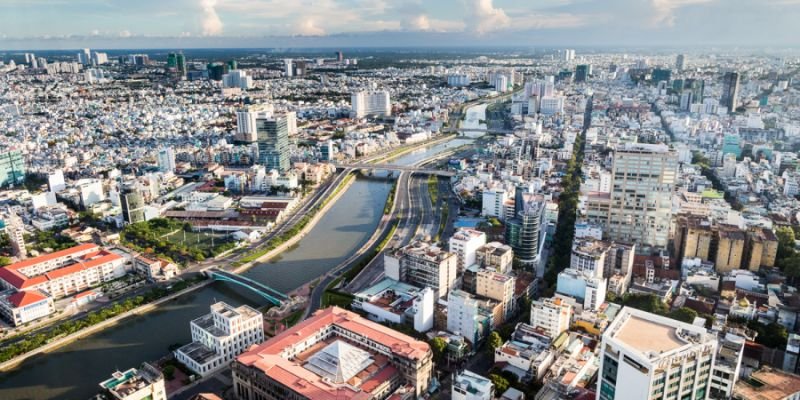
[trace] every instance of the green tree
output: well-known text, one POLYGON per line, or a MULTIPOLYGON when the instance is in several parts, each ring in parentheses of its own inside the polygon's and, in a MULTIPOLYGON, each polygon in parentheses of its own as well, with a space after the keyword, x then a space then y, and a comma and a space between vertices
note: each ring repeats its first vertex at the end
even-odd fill
POLYGON ((175 367, 176 366, 169 364, 171 365, 168 365, 163 368, 163 372, 165 379, 169 381, 170 380, 174 379, 175 367))
POLYGON ((692 323, 699 314, 694 310, 686 307, 682 307, 677 309, 670 312, 667 316, 673 319, 687 323, 692 323))
POLYGON ((495 352, 493 351, 503 345, 503 341, 500 335, 497 331, 492 331, 489 336, 487 340, 487 348, 491 354, 495 352))
POLYGON ((11 264, 11 260, 9 257, 1 256, 0 257, 0 267, 5 266, 11 264))
POLYGON ((792 256, 795 254, 795 237, 794 230, 789 227, 779 227, 775 232, 778 239, 778 246, 777 255, 778 261, 792 256))
POLYGON ((510 385, 509 381, 505 378, 497 374, 489 374, 489 378, 494 385, 495 393, 504 393, 508 389, 510 385))
POLYGON ((439 337, 434 337, 429 343, 431 347, 434 357, 435 362, 440 362, 443 358, 447 348, 447 342, 443 338, 439 337))

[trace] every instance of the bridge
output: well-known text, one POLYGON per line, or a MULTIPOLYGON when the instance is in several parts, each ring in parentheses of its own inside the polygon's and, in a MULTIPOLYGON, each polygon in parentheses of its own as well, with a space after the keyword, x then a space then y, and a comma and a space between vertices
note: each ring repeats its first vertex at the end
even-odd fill
POLYGON ((205 272, 208 276, 214 280, 228 282, 242 286, 256 293, 275 305, 281 305, 283 301, 288 299, 288 296, 266 285, 241 275, 236 274, 224 271, 213 267, 205 272))
POLYGON ((413 172, 423 174, 434 175, 448 177, 452 177, 456 175, 455 171, 431 169, 410 166, 387 164, 354 163, 356 164, 335 164, 337 168, 350 168, 354 169, 377 170, 396 171, 413 172))

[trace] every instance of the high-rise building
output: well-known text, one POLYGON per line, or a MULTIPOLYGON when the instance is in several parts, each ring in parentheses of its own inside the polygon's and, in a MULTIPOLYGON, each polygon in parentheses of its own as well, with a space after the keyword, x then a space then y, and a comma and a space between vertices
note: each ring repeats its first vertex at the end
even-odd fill
POLYGON ((77 54, 77 59, 78 63, 85 65, 87 65, 91 64, 91 53, 90 49, 86 48, 85 49, 81 49, 83 50, 77 54))
POLYGON ((456 254, 458 258, 458 270, 462 272, 464 268, 476 263, 476 253, 478 249, 486 243, 486 236, 484 232, 466 228, 459 228, 449 240, 449 248, 450 252, 456 254))
POLYGON ((351 102, 352 112, 356 118, 361 118, 367 116, 391 116, 391 103, 389 91, 384 90, 378 90, 376 91, 363 91, 351 94, 351 102))
POLYGON ((284 59, 284 72, 286 77, 292 77, 293 75, 293 60, 291 59, 284 59))
POLYGON ((233 307, 223 302, 216 302, 210 306, 211 312, 190 322, 192 342, 177 349, 174 353, 176 359, 201 376, 206 376, 228 365, 237 356, 253 345, 264 341, 263 319, 261 313, 246 305, 233 307))
POLYGON ((638 144, 626 144, 617 148, 614 153, 612 172, 612 189, 607 217, 605 224, 605 230, 609 239, 626 243, 662 248, 667 246, 669 238, 669 230, 672 214, 671 200, 675 185, 678 161, 677 153, 669 149, 666 145, 638 144))
POLYGON ((256 134, 257 138, 259 163, 269 171, 274 169, 280 172, 285 172, 290 168, 289 153, 289 135, 286 115, 282 114, 277 114, 273 115, 265 116, 259 115, 256 119, 256 134))
POLYGON ((590 74, 590 65, 582 64, 581 65, 577 65, 575 69, 575 77, 574 75, 575 82, 585 82, 587 81, 590 74))
POLYGON ((336 54, 337 61, 341 63, 344 60, 343 53, 342 51, 338 51, 334 54, 336 54))
POLYGON ((145 221, 144 208, 144 201, 141 193, 138 189, 137 185, 135 181, 123 183, 120 199, 123 219, 123 223, 130 224, 145 221))
POLYGON ((451 289, 455 286, 457 277, 457 258, 455 254, 447 252, 426 242, 416 241, 397 249, 384 252, 384 267, 386 277, 399 281, 406 282, 422 288, 427 287, 432 288, 438 298, 444 298, 451 289))
POLYGON ((683 85, 683 89, 689 91, 690 95, 689 102, 692 104, 699 104, 703 103, 704 99, 704 87, 705 81, 702 79, 686 79, 683 85))
POLYGON ((515 199, 514 214, 514 218, 506 220, 505 235, 506 243, 512 248, 515 258, 524 265, 531 266, 535 265, 539 262, 540 239, 540 230, 544 206, 544 202, 536 200, 527 200, 521 188, 517 188, 515 199))
POLYGON ((158 166, 160 171, 165 172, 174 172, 176 168, 175 154, 173 149, 170 147, 164 147, 158 150, 158 166))
POLYGON ((12 254, 21 259, 25 259, 27 256, 27 250, 25 244, 24 237, 25 231, 23 222, 15 212, 9 209, 5 229, 12 248, 12 254))
POLYGON ((251 105, 237 110, 237 131, 234 137, 234 141, 241 143, 253 143, 257 142, 256 120, 260 117, 265 118, 271 116, 275 110, 272 104, 260 104, 258 105, 251 105))
POLYGON ((482 268, 486 268, 491 269, 503 274, 507 274, 511 271, 513 263, 513 251, 510 246, 497 242, 491 242, 482 246, 476 250, 476 258, 475 262, 482 268))
POLYGON ((728 112, 731 113, 735 112, 738 103, 739 83, 739 74, 736 72, 728 72, 724 75, 722 85, 723 83, 722 93, 720 101, 721 105, 728 108, 728 112))
POLYGON ((132 368, 123 372, 118 371, 113 373, 111 377, 99 384, 102 389, 110 395, 113 400, 166 400, 167 397, 163 375, 159 369, 145 362, 139 369, 132 368))
POLYGON ((658 399, 707 399, 710 391, 711 373, 714 364, 717 346, 717 338, 703 327, 682 322, 629 307, 625 307, 619 312, 614 320, 606 329, 602 337, 597 400, 658 399))
POLYGON ((173 71, 182 76, 185 76, 187 72, 186 59, 183 53, 169 53, 167 59, 167 68, 173 71))
POLYGON ((676 58, 676 62, 675 67, 678 72, 684 71, 685 67, 685 55, 683 54, 678 54, 676 58))
POLYGON ((0 187, 5 187, 12 186, 24 183, 26 172, 25 164, 21 152, 14 150, 8 150, 4 151, 0 151, 0 187))
POLYGON ((236 399, 243 400, 332 399, 350 400, 363 399, 387 399, 397 392, 397 398, 417 398, 426 393, 431 382, 433 366, 433 354, 428 344, 364 318, 355 313, 334 307, 317 312, 309 318, 276 336, 238 356, 232 365, 233 375, 233 392, 236 399))
POLYGON ((494 323, 494 314, 489 310, 490 306, 484 301, 462 290, 451 290, 447 297, 447 330, 452 333, 462 336, 474 346, 479 343, 490 333, 494 323))
POLYGON ((671 79, 671 73, 672 73, 670 69, 660 68, 656 68, 652 71, 651 78, 652 76, 652 81, 657 83, 663 81, 668 83, 671 79))
POLYGON ((225 88, 239 88, 244 90, 251 89, 253 85, 252 77, 249 76, 246 71, 242 70, 233 70, 228 73, 222 76, 222 86, 225 88))
POLYGON ((212 80, 218 81, 222 80, 224 75, 228 73, 229 69, 227 64, 218 62, 216 63, 211 63, 207 64, 208 77, 212 80))
POLYGON ((545 335, 552 339, 556 339, 561 333, 569 329, 572 313, 572 306, 561 298, 556 297, 552 298, 543 298, 531 304, 530 320, 531 326, 542 331, 545 335))

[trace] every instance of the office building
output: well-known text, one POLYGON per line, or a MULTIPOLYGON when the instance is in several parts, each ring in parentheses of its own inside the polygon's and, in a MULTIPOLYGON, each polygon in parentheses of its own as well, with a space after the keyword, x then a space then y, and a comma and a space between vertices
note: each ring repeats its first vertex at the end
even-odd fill
POLYGON ((612 172, 612 191, 609 198, 608 211, 603 225, 607 236, 611 240, 664 249, 668 245, 669 231, 672 215, 671 195, 674 190, 677 172, 677 153, 671 150, 665 145, 637 144, 626 144, 617 148, 614 153, 612 172))
POLYGON ((576 65, 574 78, 576 83, 582 82, 586 82, 589 78, 591 66, 586 64, 576 65))
POLYGON ((233 365, 233 395, 241 400, 332 399, 348 400, 365 399, 385 399, 395 394, 402 398, 417 398, 426 392, 431 381, 433 366, 431 349, 428 344, 361 317, 357 314, 335 307, 318 311, 307 319, 237 357, 233 365))
POLYGON ((87 209, 97 203, 104 201, 106 198, 103 188, 102 180, 98 179, 80 179, 75 185, 79 191, 80 195, 81 204, 84 209, 87 209))
POLYGON ((625 306, 603 333, 602 338, 597 400, 628 399, 705 399, 709 397, 711 374, 717 347, 717 339, 703 327, 685 323, 625 306))
POLYGON ((511 272, 513 264, 513 251, 510 246, 497 242, 491 242, 482 246, 476 250, 476 258, 475 263, 480 267, 490 269, 503 274, 507 274, 511 272))
POLYGON ((496 189, 486 190, 482 192, 482 216, 487 217, 494 217, 503 220, 504 213, 503 208, 505 203, 508 198, 508 193, 502 190, 496 189))
POLYGON ((281 173, 288 171, 290 166, 289 155, 289 137, 287 117, 285 114, 275 114, 273 115, 258 115, 256 118, 256 133, 258 149, 258 156, 259 164, 265 167, 267 171, 276 170, 281 173))
POLYGON ((468 86, 472 83, 469 75, 465 74, 454 74, 452 75, 448 75, 447 80, 448 86, 459 87, 468 86))
POLYGON ((170 147, 164 147, 158 150, 158 167, 161 172, 175 172, 176 167, 175 156, 174 150, 170 147))
POLYGON ((215 81, 220 81, 224 78, 222 77, 229 72, 229 65, 224 63, 216 62, 207 64, 208 78, 215 81))
POLYGON ((145 206, 143 197, 137 186, 136 181, 131 181, 123 183, 120 195, 120 199, 123 221, 124 224, 130 224, 145 221, 145 215, 144 210, 145 206))
POLYGON ((543 298, 531 304, 530 322, 532 327, 541 331, 548 337, 555 340, 561 333, 569 329, 572 315, 572 306, 561 298, 554 297, 552 298, 543 298))
POLYGON ((678 54, 676 58, 676 62, 675 67, 678 72, 682 72, 685 68, 685 55, 683 54, 678 54))
POLYGON ((266 118, 272 115, 274 111, 274 106, 271 104, 261 104, 257 105, 252 105, 236 110, 237 120, 237 130, 234 136, 234 141, 240 143, 255 143, 258 139, 256 125, 256 121, 259 117, 266 118))
POLYGON ((671 73, 672 73, 670 69, 659 68, 655 68, 652 72, 651 77, 652 77, 652 81, 657 83, 663 81, 668 83, 671 79, 671 73))
POLYGON ((211 313, 191 321, 190 325, 192 338, 192 342, 177 349, 174 353, 176 359, 201 376, 206 376, 228 365, 236 357, 252 345, 263 342, 264 338, 263 321, 261 313, 245 304, 235 308, 223 302, 218 302, 211 305, 211 313))
POLYGON ((85 49, 81 49, 83 50, 77 54, 77 59, 78 63, 85 65, 87 65, 91 64, 91 53, 90 49, 86 48, 85 49))
POLYGON ((494 385, 491 380, 481 375, 472 372, 468 370, 463 370, 455 374, 452 381, 451 396, 451 400, 495 400, 494 385))
POLYGON ((514 256, 521 264, 531 267, 537 265, 539 260, 539 253, 541 245, 540 238, 541 234, 540 229, 543 214, 544 202, 535 200, 529 201, 523 199, 520 189, 518 188, 514 208, 515 210, 514 217, 506 221, 505 239, 507 244, 512 248, 514 256))
POLYGON ((447 297, 447 330, 452 333, 462 336, 474 346, 481 342, 491 331, 495 323, 493 311, 494 305, 490 302, 479 299, 464 291, 455 289, 457 290, 451 290, 447 297))
POLYGON ((391 116, 391 103, 389 91, 384 90, 377 90, 375 91, 363 91, 351 94, 351 109, 356 118, 362 118, 368 116, 391 116))
POLYGON ((113 373, 111 377, 99 384, 102 390, 115 400, 166 400, 167 396, 165 387, 164 376, 157 368, 147 363, 143 363, 139 369, 132 368, 123 372, 118 371, 113 373))
POLYGON ((0 151, 0 187, 6 188, 24 183, 26 172, 25 164, 21 152, 14 150, 6 150, 4 151, 0 151))
POLYGON ((739 74, 736 72, 728 72, 723 76, 722 85, 722 92, 720 102, 721 106, 727 107, 729 113, 735 112, 738 104, 739 86, 739 74))
POLYGON ((539 113, 546 115, 550 115, 563 113, 564 108, 565 100, 563 96, 545 96, 540 99, 539 104, 539 113))
POLYGON ((169 53, 167 59, 167 68, 172 71, 182 76, 185 76, 187 72, 186 59, 183 53, 169 53))
POLYGON ((0 268, 0 286, 18 291, 38 291, 43 292, 55 298, 59 298, 78 293, 90 288, 120 277, 126 274, 124 258, 116 253, 101 248, 94 244, 82 244, 77 246, 17 262, 0 268))
POLYGON ((334 153, 335 152, 333 142, 334 141, 327 140, 318 144, 320 155, 320 161, 329 162, 333 161, 334 153))
POLYGON ((459 228, 449 240, 449 250, 457 256, 458 262, 458 270, 461 271, 466 267, 476 263, 476 255, 478 248, 486 244, 486 233, 468 228, 459 228))
POLYGON ((253 88, 253 81, 252 77, 248 75, 246 71, 242 70, 231 70, 229 73, 222 75, 222 88, 238 88, 243 90, 247 90, 253 88))
POLYGON ((284 59, 284 73, 286 77, 292 77, 293 75, 293 60, 291 59, 284 59))
POLYGON ((422 241, 415 241, 403 247, 393 250, 384 253, 384 262, 385 274, 388 278, 412 284, 421 288, 429 287, 433 289, 437 298, 445 298, 449 290, 455 286, 457 273, 457 255, 447 252, 438 247, 422 241))

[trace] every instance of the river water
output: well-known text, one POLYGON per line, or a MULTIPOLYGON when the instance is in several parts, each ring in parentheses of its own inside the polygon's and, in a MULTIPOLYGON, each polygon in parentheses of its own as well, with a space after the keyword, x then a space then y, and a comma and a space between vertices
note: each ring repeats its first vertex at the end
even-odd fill
MULTIPOLYGON (((260 297, 240 287, 217 281, 210 286, 200 289, 160 307, 152 312, 125 320, 120 324, 49 353, 28 359, 13 371, 0 373, 0 400, 86 399, 99 391, 98 383, 108 378, 112 372, 138 366, 141 362, 156 360, 167 354, 170 345, 187 343, 191 340, 189 321, 209 312, 209 306, 216 301, 224 301, 235 306, 246 304, 256 307, 267 304, 260 297)), ((243 274, 283 292, 288 292, 332 269, 360 247, 374 232, 383 213, 383 208, 391 186, 391 182, 358 179, 298 244, 275 259, 252 268, 243 274)), ((396 164, 407 165, 470 141, 458 138, 410 153, 391 161, 396 164)))

